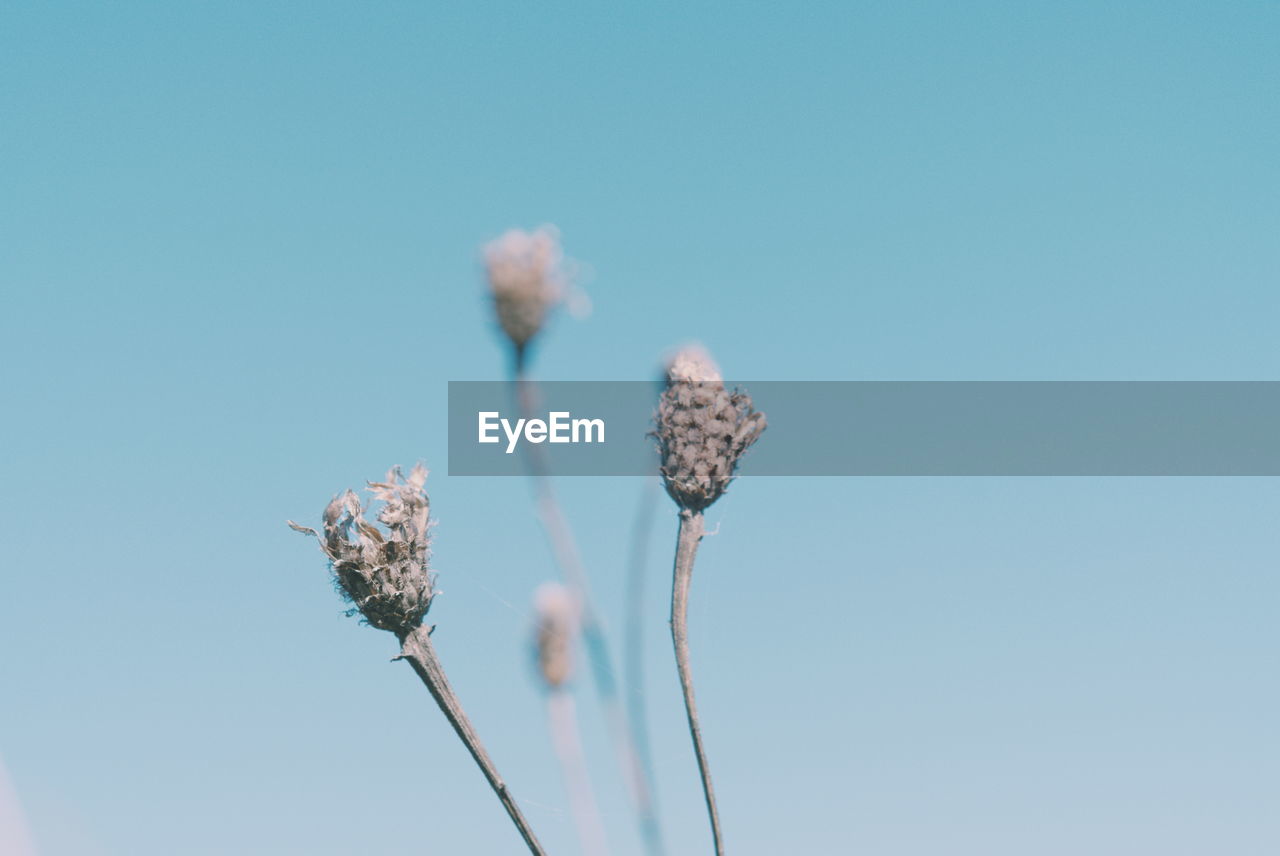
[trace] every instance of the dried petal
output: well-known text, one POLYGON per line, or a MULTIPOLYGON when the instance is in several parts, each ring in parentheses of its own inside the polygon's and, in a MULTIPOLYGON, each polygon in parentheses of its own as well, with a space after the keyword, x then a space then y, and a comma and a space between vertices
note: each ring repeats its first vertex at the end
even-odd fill
POLYGON ((376 518, 388 528, 385 533, 366 520, 364 510, 355 492, 348 490, 332 498, 323 515, 323 537, 315 530, 290 522, 291 529, 321 538, 322 548, 329 558, 336 587, 370 625, 403 635, 420 625, 433 597, 434 576, 429 570, 429 500, 423 488, 427 471, 420 465, 413 469, 409 480, 404 480, 398 467, 390 471, 385 482, 369 484, 375 501, 383 503, 376 518))

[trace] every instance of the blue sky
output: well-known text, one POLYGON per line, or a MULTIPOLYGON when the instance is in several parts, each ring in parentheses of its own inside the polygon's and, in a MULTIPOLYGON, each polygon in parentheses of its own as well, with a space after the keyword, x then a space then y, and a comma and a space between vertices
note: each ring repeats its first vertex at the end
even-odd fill
MULTIPOLYGON (((555 322, 534 366, 544 379, 647 379, 665 348, 693 338, 709 344, 730 377, 748 379, 1277 379, 1280 263, 1280 11, 1271 3, 871 4, 116 4, 13 2, 0 15, 0 334, 8 417, 0 427, 0 512, 10 527, 0 610, 0 751, 43 855, 516 853, 519 845, 483 781, 385 635, 343 617, 316 546, 284 528, 285 517, 314 522, 330 494, 421 458, 429 464, 440 587, 434 638, 481 735, 551 850, 573 853, 574 839, 526 652, 532 590, 555 574, 520 481, 446 477, 446 381, 500 378, 505 362, 482 299, 477 247, 510 226, 559 225, 568 252, 589 266, 590 318, 555 322)), ((1280 490, 1273 479, 1043 479, 759 479, 740 482, 713 510, 694 585, 691 633, 700 704, 732 853, 1269 855, 1280 845, 1275 537, 1280 490)), ((675 515, 665 503, 653 535, 647 687, 665 823, 674 855, 710 849, 664 623, 675 515)), ((621 627, 625 544, 640 492, 638 481, 585 479, 559 485, 611 627, 621 627)), ((582 723, 615 854, 638 853, 592 696, 581 687, 582 723)))

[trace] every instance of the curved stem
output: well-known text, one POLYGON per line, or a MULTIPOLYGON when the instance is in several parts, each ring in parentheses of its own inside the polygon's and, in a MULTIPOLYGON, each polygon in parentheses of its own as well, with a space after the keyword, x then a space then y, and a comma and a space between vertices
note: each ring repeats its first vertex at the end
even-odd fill
MULTIPOLYGON (((654 805, 653 786, 649 770, 642 764, 633 741, 612 666, 612 660, 604 628, 591 596, 586 568, 570 527, 553 490, 549 466, 543 445, 525 443, 523 447, 534 493, 537 515, 568 587, 577 595, 581 607, 580 627, 594 685, 605 714, 606 723, 619 763, 627 782, 641 835, 650 856, 663 856, 663 847, 659 823, 654 805)), ((538 409, 536 382, 526 376, 523 352, 517 352, 512 381, 513 390, 520 416, 531 418, 538 409)))
POLYGON ((544 851, 502 779, 461 706, 448 681, 430 638, 428 628, 420 626, 401 638, 402 652, 399 658, 407 660, 424 683, 477 764, 519 831, 533 856, 546 856, 544 851))
POLYGON ((678 671, 684 698, 688 722, 700 775, 712 830, 715 856, 724 856, 723 842, 715 796, 699 723, 690 666, 687 627, 687 615, 689 591, 696 552, 704 531, 704 520, 701 511, 681 510, 674 569, 671 615, 671 630, 678 671))

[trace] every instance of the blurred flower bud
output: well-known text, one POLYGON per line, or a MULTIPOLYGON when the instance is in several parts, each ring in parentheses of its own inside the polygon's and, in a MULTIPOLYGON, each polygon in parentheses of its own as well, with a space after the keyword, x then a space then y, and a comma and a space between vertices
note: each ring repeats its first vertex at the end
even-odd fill
POLYGON ((531 232, 513 229, 485 245, 483 251, 488 280, 499 323, 519 355, 542 328, 550 310, 565 297, 566 283, 558 232, 553 226, 543 226, 531 232))
POLYGON ((535 593, 535 609, 537 616, 535 644, 539 672, 549 689, 558 689, 565 684, 573 670, 573 641, 577 631, 579 609, 574 595, 564 586, 558 583, 543 583, 535 593))

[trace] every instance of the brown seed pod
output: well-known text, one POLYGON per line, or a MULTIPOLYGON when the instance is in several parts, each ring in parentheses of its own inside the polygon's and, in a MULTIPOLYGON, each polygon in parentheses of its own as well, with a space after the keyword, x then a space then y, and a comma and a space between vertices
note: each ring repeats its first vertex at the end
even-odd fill
POLYGON ((740 458, 766 428, 765 415, 755 410, 750 395, 740 390, 726 389, 717 366, 704 349, 693 347, 679 351, 668 364, 666 388, 660 397, 655 423, 661 461, 660 469, 667 492, 681 509, 701 511, 716 501, 727 489, 735 474, 740 458))

